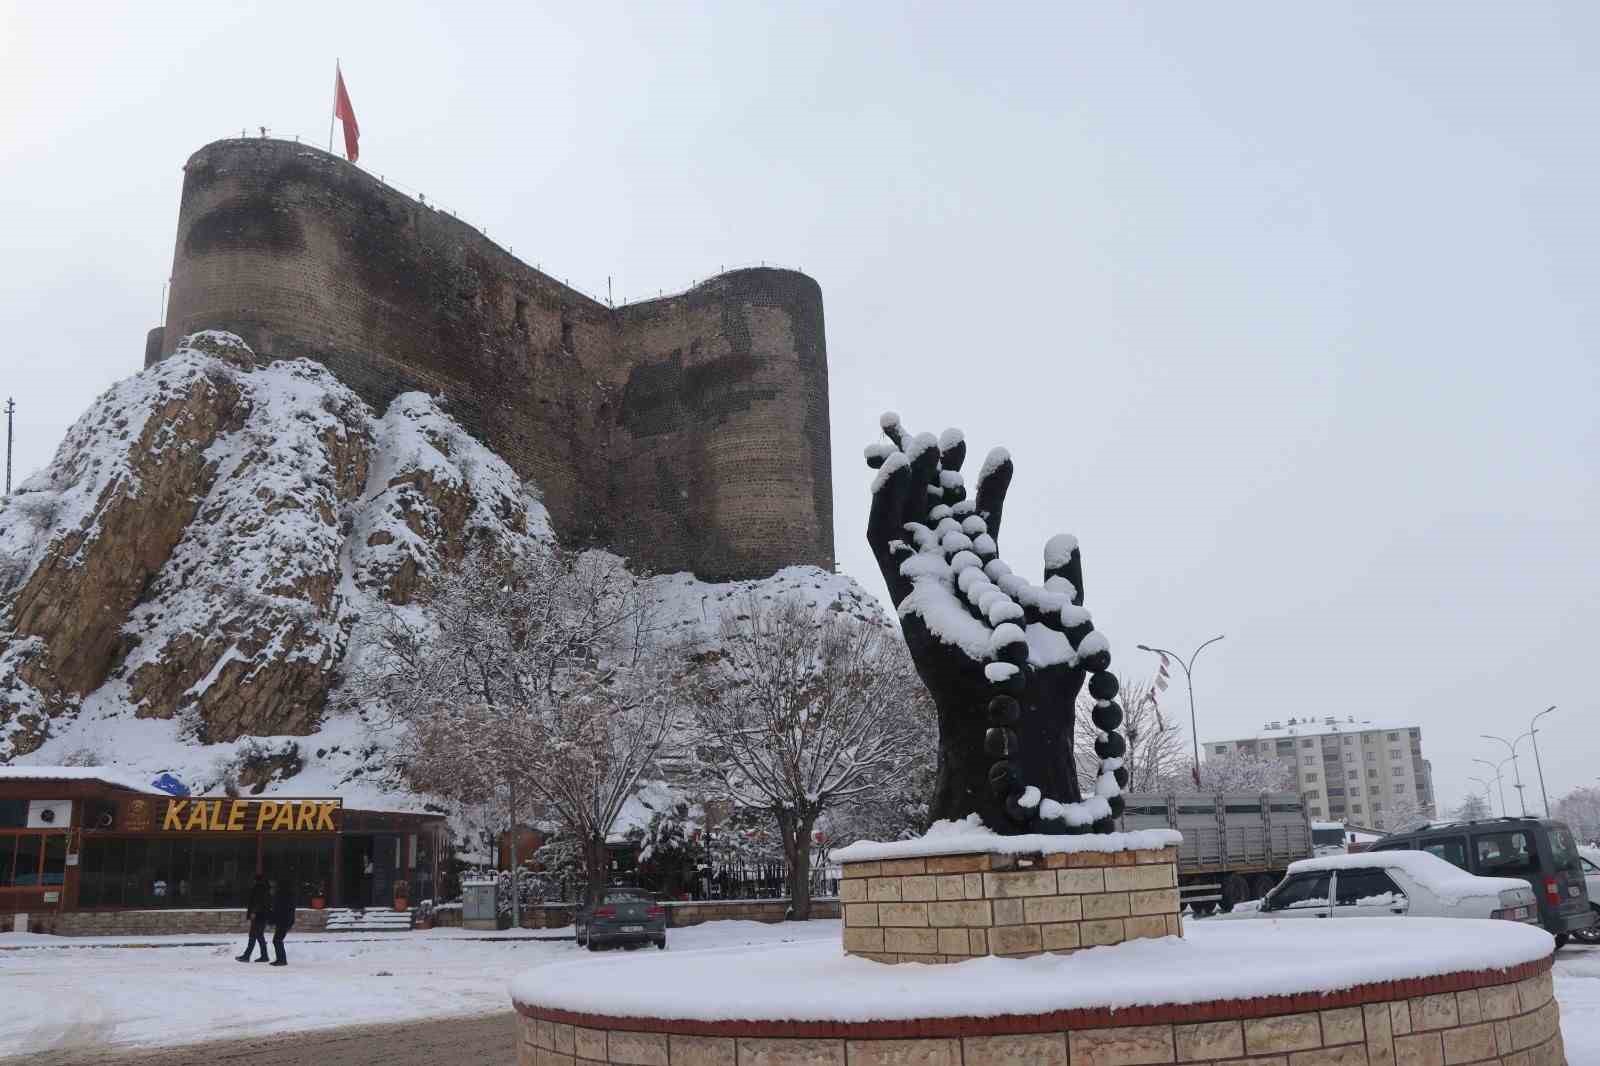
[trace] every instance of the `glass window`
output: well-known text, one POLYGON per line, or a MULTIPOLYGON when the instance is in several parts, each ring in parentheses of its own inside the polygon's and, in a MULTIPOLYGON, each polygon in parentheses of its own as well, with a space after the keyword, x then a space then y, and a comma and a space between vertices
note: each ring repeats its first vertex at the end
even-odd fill
POLYGON ((1308 782, 1315 782, 1320 778, 1316 771, 1305 772, 1305 780, 1308 782))
POLYGON ((1403 768, 1399 767, 1393 767, 1392 770, 1392 777, 1399 777, 1403 776, 1403 768))
POLYGON ((1343 742, 1345 746, 1353 746, 1353 738, 1349 736, 1343 737, 1343 742))
POLYGON ((1353 813, 1358 814, 1363 813, 1363 808, 1361 804, 1353 804, 1351 809, 1353 813))
POLYGON ((1399 736, 1397 732, 1391 732, 1387 734, 1387 740, 1394 741, 1399 739, 1399 736))
POLYGON ((1549 837, 1553 863, 1557 869, 1566 869, 1573 872, 1581 872, 1581 866, 1575 844, 1568 829, 1550 829, 1549 837))
POLYGON ((1314 746, 1314 741, 1310 739, 1302 740, 1302 748, 1310 748, 1314 746))
POLYGON ((0 833, 0 886, 10 886, 13 882, 12 880, 17 837, 13 834, 0 833))
POLYGON ((1539 869, 1537 850, 1526 831, 1508 831, 1474 837, 1474 844, 1477 872, 1486 876, 1512 876, 1537 873, 1539 869))
POLYGON ((1369 794, 1375 796, 1381 794, 1381 786, 1375 785, 1370 785, 1368 790, 1369 794))
POLYGON ((1221 755, 1226 754, 1227 750, 1226 745, 1215 745, 1215 753, 1221 755))
POLYGON ((333 874, 334 838, 268 838, 263 841, 263 870, 268 877, 275 880, 287 876, 295 886, 298 898, 309 899, 319 887, 324 894, 330 890, 333 874))
POLYGON ((1395 784, 1393 787, 1393 791, 1395 795, 1403 795, 1406 790, 1406 786, 1403 784, 1395 784))
POLYGON ((12 885, 16 887, 38 887, 40 883, 40 872, 43 849, 43 838, 36 834, 23 834, 15 837, 15 861, 12 885))
POLYGON ((1446 838, 1448 839, 1427 841, 1422 845, 1421 850, 1439 857, 1464 870, 1468 870, 1466 842, 1463 838, 1446 838))
POLYGON ((1359 778, 1359 771, 1352 769, 1347 772, 1347 779, 1354 780, 1359 778))
POLYGON ((26 826, 27 800, 0 800, 0 828, 22 828, 26 826))
POLYGON ((1305 798, 1310 799, 1321 799, 1321 794, 1320 790, 1310 790, 1305 792, 1305 798))
POLYGON ((1336 906, 1381 906, 1398 904, 1406 899, 1405 894, 1383 869, 1340 869, 1336 881, 1336 906))
POLYGON ((64 884, 67 837, 63 834, 52 834, 44 838, 44 851, 41 883, 48 887, 59 887, 64 884))
POLYGON ((1310 808, 1310 812, 1313 817, 1321 817, 1323 813, 1320 807, 1314 806, 1310 808))
POLYGON ((1397 748, 1391 748, 1389 751, 1389 755, 1391 759, 1395 759, 1397 760, 1401 758, 1401 750, 1397 748))
POLYGON ((1330 875, 1325 872, 1291 876, 1267 897, 1267 909, 1275 911, 1328 905, 1330 875))

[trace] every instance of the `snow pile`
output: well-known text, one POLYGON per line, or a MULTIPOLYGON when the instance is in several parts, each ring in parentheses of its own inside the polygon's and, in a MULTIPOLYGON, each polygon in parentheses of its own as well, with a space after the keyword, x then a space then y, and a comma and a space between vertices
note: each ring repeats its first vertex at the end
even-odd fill
POLYGON ((511 983, 516 1003, 586 1013, 708 1021, 745 1020, 866 1022, 922 1018, 991 1017, 1087 1009, 1113 1009, 1332 992, 1360 985, 1470 971, 1502 970, 1550 957, 1554 940, 1542 930, 1516 923, 1481 920, 1464 936, 1462 919, 1371 919, 1350 922, 1194 923, 1187 938, 1145 939, 1061 955, 1008 959, 985 956, 947 965, 887 965, 840 953, 837 944, 813 942, 752 952, 608 959, 533 969, 511 983))
POLYGON ((153 787, 140 777, 109 769, 93 767, 57 766, 40 765, 36 766, 0 766, 0 781, 92 781, 132 791, 164 796, 169 794, 153 787))
POLYGON ((1182 843, 1182 833, 1168 829, 1151 829, 1109 834, 1053 835, 1039 834, 1003 836, 984 826, 975 813, 960 821, 937 821, 923 837, 895 842, 860 841, 834 851, 830 857, 836 862, 860 862, 957 854, 990 853, 1012 855, 1157 850, 1182 843))
POLYGON ((1319 857, 1297 861, 1288 867, 1288 876, 1308 872, 1380 868, 1400 871, 1447 903, 1458 903, 1466 900, 1486 898, 1497 901, 1501 891, 1527 889, 1527 881, 1511 878, 1478 876, 1461 870, 1447 861, 1427 852, 1402 850, 1387 850, 1319 857))

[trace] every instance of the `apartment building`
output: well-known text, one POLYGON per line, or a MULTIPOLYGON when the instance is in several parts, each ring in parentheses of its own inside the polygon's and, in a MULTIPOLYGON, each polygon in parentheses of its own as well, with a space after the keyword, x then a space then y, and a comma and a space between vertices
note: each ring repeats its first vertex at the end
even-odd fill
POLYGON ((1206 755, 1224 755, 1235 750, 1278 760, 1291 766, 1311 817, 1379 826, 1411 810, 1432 818, 1436 812, 1430 765, 1422 755, 1420 727, 1328 716, 1320 719, 1294 719, 1268 722, 1252 737, 1206 743, 1206 755))

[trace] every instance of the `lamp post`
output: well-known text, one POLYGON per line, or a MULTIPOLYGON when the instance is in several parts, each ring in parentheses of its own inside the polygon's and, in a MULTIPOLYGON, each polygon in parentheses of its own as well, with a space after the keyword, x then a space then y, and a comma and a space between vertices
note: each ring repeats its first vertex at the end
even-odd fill
POLYGON ((1142 644, 1135 645, 1139 649, 1176 660, 1185 671, 1188 694, 1191 712, 1191 725, 1193 748, 1193 775, 1197 792, 1200 788, 1200 757, 1198 747, 1198 734, 1192 680, 1192 667, 1200 652, 1211 644, 1225 638, 1220 634, 1199 645, 1186 662, 1176 653, 1155 647, 1142 644))
POLYGON ((1516 745, 1529 734, 1525 733, 1512 740, 1508 740, 1502 737, 1486 734, 1481 734, 1481 738, 1494 740, 1506 745, 1509 752, 1514 771, 1515 787, 1518 793, 1522 816, 1527 816, 1525 797, 1523 792, 1524 786, 1520 779, 1520 766, 1516 756, 1516 745))
POLYGON ((1477 782, 1484 787, 1484 796, 1487 808, 1492 816, 1493 811, 1493 805, 1492 794, 1490 788, 1490 782, 1484 778, 1476 777, 1470 777, 1469 780, 1477 782))
POLYGON ((1500 795, 1502 817, 1506 815, 1506 806, 1504 793, 1502 769, 1507 760, 1502 760, 1498 765, 1488 760, 1474 758, 1474 762, 1480 763, 1491 768, 1495 775, 1494 779, 1498 787, 1500 795))
POLYGON ((1539 718, 1554 711, 1556 706, 1553 705, 1535 715, 1530 723, 1529 734, 1531 738, 1540 782, 1541 792, 1546 818, 1550 817, 1551 812, 1544 780, 1542 773, 1542 768, 1537 741, 1537 730, 1536 725, 1539 718))

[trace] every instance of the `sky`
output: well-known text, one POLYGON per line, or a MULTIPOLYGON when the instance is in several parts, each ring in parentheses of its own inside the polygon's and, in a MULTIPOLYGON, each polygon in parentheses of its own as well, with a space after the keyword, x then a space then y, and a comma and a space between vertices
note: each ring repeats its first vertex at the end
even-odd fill
MULTIPOLYGON (((1538 739, 1551 797, 1600 776, 1600 714, 1590 677, 1600 639, 1600 373, 1596 249, 1600 247, 1600 7, 1535 3, 1098 5, 810 4, 194 4, 82 7, 0 2, 0 391, 17 399, 16 479, 47 462, 68 425, 110 383, 138 370, 170 268, 183 160, 202 144, 248 129, 325 144, 337 56, 362 128, 361 165, 475 222, 527 260, 587 291, 631 300, 680 289, 725 267, 761 261, 802 268, 823 286, 830 370, 837 556, 843 569, 883 595, 864 537, 869 478, 860 455, 888 408, 914 429, 963 428, 975 458, 1003 443, 1017 460, 1001 551, 1017 570, 1035 569, 1046 537, 1067 530, 1082 540, 1087 601, 1127 677, 1155 667, 1138 642, 1186 651, 1221 632, 1194 670, 1201 741, 1249 735, 1268 720, 1330 715, 1420 725, 1442 803, 1452 807, 1505 751, 1482 733, 1516 737, 1549 704, 1538 739)), ((1526 740, 1519 761, 1532 810, 1539 792, 1526 740)), ((1181 680, 1165 705, 1186 719, 1181 680)))

